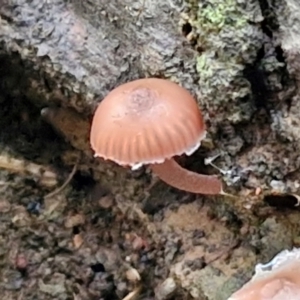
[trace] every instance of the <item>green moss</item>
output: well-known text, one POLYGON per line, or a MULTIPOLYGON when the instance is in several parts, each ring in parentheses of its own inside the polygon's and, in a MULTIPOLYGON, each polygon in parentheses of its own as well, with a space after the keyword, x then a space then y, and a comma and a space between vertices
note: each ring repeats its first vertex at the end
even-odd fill
POLYGON ((198 17, 198 21, 203 21, 202 26, 208 30, 217 31, 222 30, 223 26, 228 26, 241 27, 246 25, 247 21, 241 17, 237 9, 236 4, 234 0, 225 0, 223 1, 213 1, 207 3, 203 2, 199 4, 198 17))
MULTIPOLYGON (((188 22, 192 25, 194 39, 197 49, 200 49, 197 59, 197 70, 200 77, 199 83, 204 102, 210 107, 214 107, 218 110, 225 110, 231 115, 236 117, 236 114, 239 109, 240 99, 244 98, 251 93, 249 84, 243 76, 243 71, 246 64, 250 64, 254 62, 256 58, 258 50, 262 47, 262 32, 259 24, 255 24, 256 21, 262 21, 259 8, 254 0, 216 0, 204 0, 198 1, 190 0, 186 0, 189 7, 188 13, 189 18, 188 22), (254 14, 259 17, 254 18, 254 14), (235 104, 229 106, 228 103, 235 104)), ((247 116, 242 119, 249 119, 251 110, 249 106, 247 116)))
POLYGON ((236 0, 211 0, 209 1, 201 1, 198 6, 196 17, 192 24, 196 31, 198 36, 197 44, 207 51, 213 51, 218 55, 218 59, 223 60, 231 59, 236 63, 250 63, 256 56, 257 50, 261 47, 262 39, 262 33, 259 26, 253 25, 253 23, 247 14, 237 2, 236 0))

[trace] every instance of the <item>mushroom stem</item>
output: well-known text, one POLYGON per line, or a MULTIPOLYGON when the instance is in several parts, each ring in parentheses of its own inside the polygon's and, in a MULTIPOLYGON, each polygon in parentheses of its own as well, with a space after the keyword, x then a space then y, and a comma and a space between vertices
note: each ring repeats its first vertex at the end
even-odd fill
POLYGON ((179 165, 174 159, 169 159, 160 164, 154 164, 150 165, 152 170, 161 180, 174 187, 178 189, 193 193, 207 194, 214 195, 223 194, 222 183, 220 179, 213 175, 206 175, 195 173, 184 168, 179 165))

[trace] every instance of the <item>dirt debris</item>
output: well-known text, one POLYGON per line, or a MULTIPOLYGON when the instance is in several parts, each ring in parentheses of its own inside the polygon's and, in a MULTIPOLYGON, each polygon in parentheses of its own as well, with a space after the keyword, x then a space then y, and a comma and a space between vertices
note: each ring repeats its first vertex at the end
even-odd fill
POLYGON ((3 187, 0 214, 1 243, 5 245, 0 253, 2 269, 1 276, 1 286, 7 299, 19 297, 26 299, 42 298, 47 299, 143 299, 159 299, 164 300, 175 299, 224 299, 251 276, 251 271, 258 258, 267 259, 271 253, 292 245, 297 239, 292 233, 300 227, 294 213, 287 213, 285 222, 283 217, 272 217, 277 208, 266 211, 262 201, 255 202, 249 211, 255 208, 264 220, 259 228, 249 219, 240 221, 234 208, 228 209, 228 204, 222 203, 222 199, 207 198, 183 197, 179 193, 161 188, 162 183, 153 184, 149 181, 151 197, 144 195, 145 202, 163 197, 165 204, 158 209, 149 213, 143 202, 134 202, 128 197, 126 188, 122 193, 113 194, 97 184, 77 190, 76 178, 72 179, 68 187, 52 197, 44 198, 44 192, 39 185, 30 186, 22 176, 0 171, 1 180, 6 183, 3 187))

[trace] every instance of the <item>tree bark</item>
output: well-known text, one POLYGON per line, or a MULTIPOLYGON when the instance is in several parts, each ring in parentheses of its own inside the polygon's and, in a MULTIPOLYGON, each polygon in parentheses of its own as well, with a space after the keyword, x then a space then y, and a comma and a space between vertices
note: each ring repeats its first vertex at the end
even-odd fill
MULTIPOLYGON (((106 162, 94 162, 88 141, 90 117, 96 106, 107 93, 119 84, 138 78, 148 76, 167 78, 181 84, 193 93, 199 102, 208 125, 209 136, 203 153, 199 151, 192 161, 193 168, 211 173, 216 171, 203 165, 204 157, 221 154, 214 163, 224 171, 224 181, 239 200, 223 198, 211 201, 215 214, 228 220, 230 233, 222 233, 214 240, 206 242, 211 245, 221 244, 228 234, 235 237, 234 248, 226 247, 232 251, 229 264, 220 261, 201 270, 193 270, 188 277, 182 276, 186 269, 183 263, 170 267, 182 286, 196 298, 202 296, 212 299, 225 299, 249 277, 256 260, 269 259, 278 252, 293 245, 293 226, 300 226, 299 222, 289 223, 285 219, 294 220, 295 214, 274 217, 269 211, 268 203, 274 206, 285 206, 286 194, 299 192, 300 144, 299 122, 300 42, 300 4, 297 0, 274 1, 226 1, 228 7, 220 5, 220 1, 142 0, 138 1, 120 0, 68 0, 0 0, 0 105, 12 105, 22 111, 31 109, 29 122, 26 117, 16 131, 1 140, 18 149, 12 136, 17 134, 22 126, 32 129, 31 123, 43 107, 49 107, 44 116, 52 125, 73 147, 62 159, 66 165, 71 164, 73 152, 84 154, 79 170, 92 170, 93 177, 104 182, 117 192, 123 190, 127 198, 142 200, 147 185, 134 177, 128 177, 128 172, 106 162), (281 194, 273 198, 268 195, 275 190, 281 194), (251 238, 245 234, 245 227, 250 228, 251 238), (241 224, 237 232, 235 217, 241 224), (217 282, 213 288, 206 280, 217 282), (239 278, 240 273, 245 274, 245 278, 239 278)), ((2 127, 10 123, 3 109, 0 115, 2 127)), ((189 259, 188 251, 182 257, 182 261, 189 259)), ((148 202, 154 201, 155 196, 150 196, 148 202)), ((42 130, 37 133, 44 139, 42 130)))

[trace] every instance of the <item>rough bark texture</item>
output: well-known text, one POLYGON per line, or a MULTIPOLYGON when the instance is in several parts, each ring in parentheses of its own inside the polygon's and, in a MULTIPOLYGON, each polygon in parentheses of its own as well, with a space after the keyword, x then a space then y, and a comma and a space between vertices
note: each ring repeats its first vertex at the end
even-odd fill
MULTIPOLYGON (((100 181, 113 195, 117 207, 106 224, 90 223, 85 229, 101 236, 100 241, 89 240, 79 254, 73 249, 69 249, 75 260, 84 256, 80 268, 86 268, 95 260, 104 264, 108 276, 114 274, 114 281, 108 288, 100 277, 93 278, 89 287, 84 279, 77 277, 76 267, 66 272, 53 263, 49 268, 66 287, 56 294, 40 282, 34 291, 26 286, 22 290, 27 300, 54 294, 57 299, 71 299, 73 293, 81 299, 115 299, 125 296, 131 288, 125 287, 124 270, 128 269, 128 256, 133 249, 126 244, 130 229, 146 236, 151 247, 136 254, 130 263, 142 274, 143 293, 140 299, 152 299, 154 289, 158 299, 166 299, 163 281, 169 276, 176 280, 178 291, 174 299, 182 299, 182 293, 195 299, 224 300, 248 279, 257 261, 267 261, 280 250, 300 244, 298 234, 300 225, 294 197, 283 193, 298 193, 300 184, 299 84, 300 80, 300 2, 295 0, 250 1, 222 0, 170 0, 112 1, 102 0, 85 1, 75 0, 0 0, 0 99, 1 149, 38 164, 55 166, 60 171, 73 165, 80 155, 77 177, 100 181), (118 84, 144 76, 163 77, 179 83, 191 91, 196 97, 204 113, 209 129, 210 136, 201 150, 186 162, 186 166, 202 172, 217 172, 203 164, 204 157, 221 154, 214 162, 219 168, 227 171, 223 178, 236 199, 227 198, 189 197, 184 193, 168 189, 161 183, 149 183, 150 176, 144 171, 132 173, 107 162, 94 160, 88 143, 89 119, 98 102, 118 84), (119 256, 115 263, 104 259, 107 249, 114 249, 119 256), (77 279, 76 284, 68 281, 68 273, 77 279), (126 245, 115 250, 116 244, 121 241, 126 245), (105 288, 114 292, 104 297, 105 288), (41 118, 40 109, 49 106, 41 118), (112 227, 109 237, 107 231, 108 226, 112 227), (275 190, 281 194, 268 195, 275 190), (100 255, 95 249, 102 248, 100 255)), ((63 212, 71 208, 90 217, 95 204, 71 204, 66 201, 51 220, 58 230, 64 217, 63 212)), ((4 257, 2 282, 10 281, 9 264, 4 257)), ((8 229, 17 234, 5 218, 0 235, 12 242, 6 235, 8 229)), ((24 242, 23 251, 31 251, 31 242, 24 242)), ((7 285, 1 285, 7 295, 11 296, 7 285)), ((49 217, 41 220, 48 229, 49 217)), ((53 214, 52 203, 45 205, 53 214)), ((36 268, 32 267, 32 274, 39 275, 36 268)), ((60 238, 54 234, 53 245, 60 238)), ((28 236, 25 228, 21 236, 28 236)), ((41 255, 38 249, 32 254, 41 255)))

